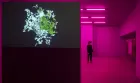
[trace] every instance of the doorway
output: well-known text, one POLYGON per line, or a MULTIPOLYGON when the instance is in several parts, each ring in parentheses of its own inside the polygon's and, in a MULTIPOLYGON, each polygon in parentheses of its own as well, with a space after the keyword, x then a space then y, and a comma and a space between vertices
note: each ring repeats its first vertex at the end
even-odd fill
POLYGON ((136 32, 131 32, 133 33, 130 33, 126 35, 122 36, 124 40, 125 39, 127 42, 127 52, 128 58, 129 56, 131 60, 132 59, 135 63, 136 61, 136 32))
POLYGON ((136 59, 136 38, 135 38, 133 39, 132 40, 132 55, 135 61, 136 59))

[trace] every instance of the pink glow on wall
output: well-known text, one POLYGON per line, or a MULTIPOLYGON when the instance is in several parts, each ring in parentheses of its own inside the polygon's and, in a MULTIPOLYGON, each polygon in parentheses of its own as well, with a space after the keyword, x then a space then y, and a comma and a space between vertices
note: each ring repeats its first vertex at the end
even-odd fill
POLYGON ((84 56, 81 58, 85 57, 83 58, 87 58, 85 52, 86 54, 86 48, 88 41, 93 41, 93 26, 91 25, 81 25, 81 52, 82 52, 81 56, 84 56))
POLYGON ((94 22, 94 24, 105 24, 107 22, 94 22))
POLYGON ((117 27, 95 27, 97 26, 93 27, 96 33, 92 33, 96 36, 93 36, 96 38, 93 38, 94 45, 98 46, 96 48, 95 46, 97 53, 96 52, 97 56, 125 56, 127 53, 126 47, 127 45, 126 41, 121 39, 119 34, 120 32, 119 33, 119 28, 117 27))
POLYGON ((140 8, 140 0, 138 0, 137 5, 135 9, 129 16, 122 26, 121 27, 120 32, 120 36, 122 36, 129 33, 136 31, 136 75, 139 79, 140 77, 140 50, 139 52, 140 46, 140 36, 139 38, 140 34, 140 10, 139 12, 140 8))
POLYGON ((127 20, 121 27, 120 32, 120 36, 122 36, 132 32, 136 31, 136 24, 134 23, 136 23, 134 18, 132 17, 134 16, 132 12, 131 14, 127 20))
POLYGON ((139 21, 138 17, 140 17, 138 14, 137 16, 138 10, 136 8, 129 16, 122 26, 121 27, 120 32, 120 36, 122 36, 132 32, 136 31, 137 23, 136 21, 138 20, 139 21))
POLYGON ((91 24, 93 22, 80 22, 83 24, 91 24))
POLYGON ((84 10, 82 9, 81 9, 79 10, 84 10))

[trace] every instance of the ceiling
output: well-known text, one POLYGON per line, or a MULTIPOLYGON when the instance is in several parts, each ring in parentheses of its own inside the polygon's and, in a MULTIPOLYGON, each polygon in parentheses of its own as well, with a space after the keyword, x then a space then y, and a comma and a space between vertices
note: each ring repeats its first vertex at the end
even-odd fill
POLYGON ((130 14, 135 8, 136 6, 136 2, 138 1, 134 0, 109 0, 109 2, 107 4, 108 11, 107 15, 108 19, 107 17, 108 21, 107 19, 109 25, 111 25, 120 26, 126 19, 127 21, 127 19, 130 14))
POLYGON ((5 1, 41 1, 45 2, 43 1, 47 2, 47 1, 51 2, 55 1, 59 2, 59 1, 63 2, 61 1, 73 2, 73 1, 77 2, 77 1, 81 3, 81 8, 104 8, 106 9, 105 12, 88 12, 82 13, 83 16, 90 15, 96 16, 97 15, 105 16, 106 18, 103 20, 106 21, 106 25, 113 26, 120 26, 126 19, 131 12, 135 9, 137 0, 2 0, 5 1))
POLYGON ((95 16, 98 15, 107 17, 103 20, 104 19, 100 20, 102 19, 99 20, 107 22, 106 23, 106 25, 111 26, 120 26, 127 18, 130 14, 135 8, 136 6, 136 2, 138 1, 134 0, 90 0, 86 1, 86 3, 82 3, 81 6, 81 8, 103 8, 107 9, 103 12, 104 11, 100 12, 102 11, 98 12, 97 11, 95 12, 90 12, 90 15, 89 12, 86 12, 82 13, 81 17, 82 16, 91 15, 95 16))

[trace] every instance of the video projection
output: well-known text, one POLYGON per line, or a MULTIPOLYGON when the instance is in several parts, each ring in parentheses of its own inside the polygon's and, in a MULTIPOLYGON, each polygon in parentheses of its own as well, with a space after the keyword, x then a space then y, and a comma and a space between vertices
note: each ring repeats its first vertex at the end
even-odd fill
POLYGON ((79 3, 16 3, 6 2, 8 3, 3 3, 3 26, 2 30, 3 44, 4 47, 43 47, 62 48, 80 48, 80 8, 79 3))
POLYGON ((43 44, 41 43, 45 42, 47 45, 50 45, 50 43, 53 35, 54 37, 56 33, 56 31, 55 31, 57 27, 57 23, 58 23, 55 18, 55 16, 52 10, 45 10, 37 5, 32 7, 35 8, 37 11, 34 13, 29 10, 30 9, 25 9, 25 10, 27 14, 27 19, 25 21, 26 23, 24 27, 23 32, 26 32, 33 31, 35 34, 36 35, 34 39, 36 40, 36 42, 35 46, 39 44, 43 44), (44 39, 44 41, 42 40, 44 39))

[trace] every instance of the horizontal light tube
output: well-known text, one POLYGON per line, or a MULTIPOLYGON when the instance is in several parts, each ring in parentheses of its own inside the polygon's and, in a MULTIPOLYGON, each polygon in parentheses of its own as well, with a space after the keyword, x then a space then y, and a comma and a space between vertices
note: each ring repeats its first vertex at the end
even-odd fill
POLYGON ((88 24, 93 22, 80 22, 83 23, 88 23, 88 24))
POLYGON ((96 24, 103 24, 107 22, 105 22, 93 22, 96 24))
POLYGON ((90 17, 93 18, 106 18, 104 17, 90 17))
POLYGON ((104 9, 85 9, 88 10, 106 10, 104 9))
POLYGON ((80 17, 83 18, 90 18, 88 17, 80 17))

